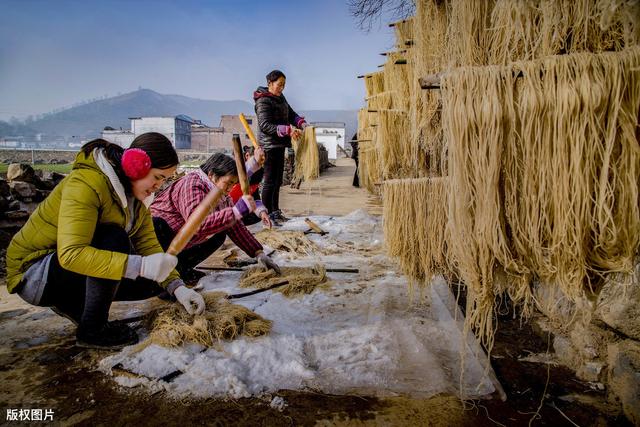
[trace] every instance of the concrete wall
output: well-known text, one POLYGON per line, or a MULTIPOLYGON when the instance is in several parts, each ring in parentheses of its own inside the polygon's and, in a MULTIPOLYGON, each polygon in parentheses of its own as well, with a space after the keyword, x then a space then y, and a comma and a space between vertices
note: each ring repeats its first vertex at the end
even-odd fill
POLYGON ((191 135, 191 149, 195 151, 206 152, 211 152, 226 148, 230 149, 230 145, 224 145, 224 134, 222 128, 192 128, 191 135))
POLYGON ((108 141, 119 145, 124 148, 128 148, 131 144, 135 136, 132 132, 128 131, 122 131, 116 130, 112 131, 106 130, 102 130, 101 135, 102 139, 104 139, 108 141))
POLYGON ((316 139, 318 143, 323 145, 327 150, 328 154, 328 158, 334 160, 338 158, 340 153, 337 147, 345 148, 345 127, 315 127, 316 135, 316 139))

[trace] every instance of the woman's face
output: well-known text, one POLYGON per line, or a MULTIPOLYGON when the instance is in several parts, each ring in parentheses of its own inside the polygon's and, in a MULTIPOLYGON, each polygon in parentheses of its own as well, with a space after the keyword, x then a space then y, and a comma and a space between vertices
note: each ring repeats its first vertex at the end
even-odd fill
POLYGON ((224 193, 222 194, 228 195, 234 185, 238 183, 238 177, 235 175, 226 175, 219 177, 214 175, 210 175, 210 178, 214 185, 224 193))
POLYGON ((175 166, 165 169, 151 168, 148 174, 143 178, 131 182, 133 194, 136 199, 142 201, 155 192, 161 187, 164 182, 176 172, 177 166, 175 166))
POLYGON ((286 80, 283 76, 274 81, 268 83, 268 88, 269 92, 277 96, 280 96, 285 88, 286 80))

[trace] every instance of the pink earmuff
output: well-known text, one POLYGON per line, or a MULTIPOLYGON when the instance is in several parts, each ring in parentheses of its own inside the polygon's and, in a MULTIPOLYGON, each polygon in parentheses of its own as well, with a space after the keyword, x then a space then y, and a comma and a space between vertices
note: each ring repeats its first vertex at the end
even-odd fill
POLYGON ((151 168, 151 160, 147 153, 141 149, 137 148, 131 148, 124 151, 121 162, 123 170, 128 178, 132 180, 137 180, 145 177, 149 172, 151 168))

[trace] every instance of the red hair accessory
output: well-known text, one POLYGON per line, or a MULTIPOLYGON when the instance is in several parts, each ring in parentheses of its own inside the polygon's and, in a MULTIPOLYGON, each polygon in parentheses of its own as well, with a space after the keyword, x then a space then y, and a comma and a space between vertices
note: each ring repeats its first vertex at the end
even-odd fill
POLYGON ((135 180, 143 178, 148 174, 151 168, 151 160, 147 153, 141 149, 137 148, 131 148, 124 151, 121 162, 123 170, 128 178, 135 180))

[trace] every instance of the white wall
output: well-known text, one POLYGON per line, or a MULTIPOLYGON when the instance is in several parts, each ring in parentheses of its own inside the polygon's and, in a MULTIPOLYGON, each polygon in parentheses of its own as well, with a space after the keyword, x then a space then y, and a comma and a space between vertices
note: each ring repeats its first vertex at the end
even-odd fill
POLYGON ((119 145, 124 148, 128 148, 132 143, 134 138, 134 134, 128 131, 102 131, 101 135, 102 139, 104 139, 108 141, 119 145))
POLYGON ((133 134, 137 136, 147 132, 157 132, 166 136, 175 145, 175 117, 142 117, 142 118, 131 119, 131 130, 133 134))
POLYGON ((337 159, 340 154, 337 147, 338 145, 344 149, 345 145, 345 128, 335 127, 316 127, 315 129, 317 142, 324 145, 328 152, 328 158, 333 160, 337 159))

